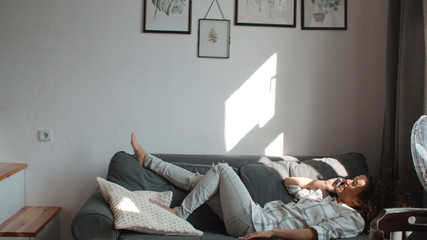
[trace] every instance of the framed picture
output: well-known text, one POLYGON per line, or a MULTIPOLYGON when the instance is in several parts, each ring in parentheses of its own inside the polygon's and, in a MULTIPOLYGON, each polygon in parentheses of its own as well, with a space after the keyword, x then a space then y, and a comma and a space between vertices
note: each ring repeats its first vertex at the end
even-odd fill
POLYGON ((296 0, 235 0, 235 24, 238 25, 260 26, 283 27, 296 27, 296 0))
POLYGON ((199 25, 198 48, 198 57, 217 58, 229 58, 230 40, 230 20, 204 19, 199 19, 199 25))
POLYGON ((143 32, 160 33, 170 33, 187 34, 191 34, 191 20, 192 4, 192 0, 144 0, 144 13, 143 32))
POLYGON ((302 29, 318 29, 341 30, 347 30, 347 0, 302 0, 302 8, 301 6, 302 14, 302 29))

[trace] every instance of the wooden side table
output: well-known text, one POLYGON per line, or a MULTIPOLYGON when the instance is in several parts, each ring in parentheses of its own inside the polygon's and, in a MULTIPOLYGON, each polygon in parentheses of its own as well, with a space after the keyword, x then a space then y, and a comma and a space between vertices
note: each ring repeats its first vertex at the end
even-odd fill
POLYGON ((24 206, 24 179, 23 170, 27 168, 27 164, 11 163, 0 163, 0 181, 1 206, 6 211, 0 211, 1 215, 0 228, 0 240, 12 239, 15 240, 25 239, 44 240, 56 240, 60 239, 59 214, 61 207, 39 206, 24 206))
POLYGON ((0 224, 5 221, 18 211, 25 206, 25 170, 27 167, 27 163, 0 163, 0 224))
MULTIPOLYGON (((61 209, 60 207, 40 207, 26 206, 23 208, 10 218, 0 225, 0 237, 24 237, 28 239, 36 239, 44 228, 58 215, 61 209)), ((59 236, 50 236, 49 239, 59 239, 59 236)))

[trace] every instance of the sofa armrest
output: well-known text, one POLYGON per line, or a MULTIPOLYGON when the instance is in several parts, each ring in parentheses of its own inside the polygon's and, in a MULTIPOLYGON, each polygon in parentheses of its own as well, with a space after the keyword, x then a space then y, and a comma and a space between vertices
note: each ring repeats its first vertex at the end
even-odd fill
POLYGON ((97 189, 79 210, 74 218, 72 222, 71 228, 73 237, 76 240, 90 240, 94 239, 117 240, 120 234, 120 231, 115 229, 114 224, 114 217, 107 202, 106 203, 99 189, 97 189))

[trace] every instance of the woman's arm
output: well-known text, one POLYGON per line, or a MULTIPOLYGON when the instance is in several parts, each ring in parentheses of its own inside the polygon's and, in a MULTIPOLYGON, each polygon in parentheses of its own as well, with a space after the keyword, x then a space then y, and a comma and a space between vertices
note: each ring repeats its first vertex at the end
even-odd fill
POLYGON ((285 239, 306 240, 316 240, 317 238, 317 231, 312 228, 307 228, 303 229, 288 229, 278 230, 262 231, 253 233, 239 238, 245 240, 257 238, 266 238, 268 239, 273 237, 277 237, 285 239))
POLYGON ((334 186, 333 186, 336 181, 341 180, 341 178, 336 178, 328 180, 316 180, 304 177, 289 177, 284 179, 284 184, 287 185, 294 185, 298 186, 302 188, 311 189, 319 189, 323 190, 334 191, 334 186))

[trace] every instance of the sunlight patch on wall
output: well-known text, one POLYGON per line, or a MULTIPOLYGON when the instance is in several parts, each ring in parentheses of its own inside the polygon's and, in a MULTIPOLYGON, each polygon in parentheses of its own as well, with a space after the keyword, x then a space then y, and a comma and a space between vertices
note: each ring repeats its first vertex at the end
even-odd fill
POLYGON ((261 128, 266 124, 274 117, 275 113, 276 76, 277 68, 277 54, 273 54, 244 84, 229 97, 225 103, 225 138, 226 150, 230 152, 257 124, 261 128))
POLYGON ((282 133, 277 137, 275 138, 265 150, 265 155, 270 156, 281 156, 283 155, 284 147, 284 134, 282 133))

